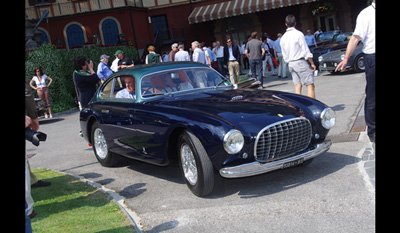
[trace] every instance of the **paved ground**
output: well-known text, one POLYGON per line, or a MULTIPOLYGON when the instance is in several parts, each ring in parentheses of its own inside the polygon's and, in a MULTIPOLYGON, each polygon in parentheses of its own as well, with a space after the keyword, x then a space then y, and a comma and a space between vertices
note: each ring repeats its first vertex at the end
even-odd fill
MULTIPOLYGON (((337 124, 328 135, 336 141, 327 153, 317 158, 307 167, 298 167, 241 179, 227 179, 217 176, 215 182, 216 186, 213 193, 205 198, 199 198, 191 194, 183 180, 177 166, 159 167, 135 161, 124 161, 116 168, 104 168, 97 163, 92 150, 79 135, 78 113, 74 111, 54 118, 41 121, 40 130, 48 134, 48 140, 37 147, 27 144, 27 153, 37 153, 29 160, 33 168, 48 168, 84 177, 114 190, 126 198, 125 204, 138 215, 139 226, 147 232, 335 232, 375 232, 375 205, 374 182, 371 186, 372 162, 375 157, 369 149, 371 145, 363 133, 349 133, 363 103, 365 83, 365 75, 347 72, 340 75, 332 75, 322 74, 316 78, 316 97, 328 105, 334 108, 337 114, 337 124)), ((266 88, 293 92, 293 85, 290 79, 278 80, 275 75, 263 82, 266 88)))

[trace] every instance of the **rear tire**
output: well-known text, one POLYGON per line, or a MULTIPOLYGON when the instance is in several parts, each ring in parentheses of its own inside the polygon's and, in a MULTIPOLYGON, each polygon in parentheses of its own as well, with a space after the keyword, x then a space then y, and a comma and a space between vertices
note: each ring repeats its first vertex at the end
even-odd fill
POLYGON ((118 161, 118 156, 110 152, 104 135, 99 123, 97 121, 93 124, 91 134, 91 143, 92 144, 94 153, 97 159, 102 166, 107 167, 111 167, 116 165, 118 161))
POLYGON ((185 131, 180 135, 178 143, 179 161, 180 168, 186 183, 189 189, 197 196, 202 197, 207 195, 211 193, 214 187, 214 170, 211 162, 206 152, 199 139, 194 135, 187 131, 185 131))

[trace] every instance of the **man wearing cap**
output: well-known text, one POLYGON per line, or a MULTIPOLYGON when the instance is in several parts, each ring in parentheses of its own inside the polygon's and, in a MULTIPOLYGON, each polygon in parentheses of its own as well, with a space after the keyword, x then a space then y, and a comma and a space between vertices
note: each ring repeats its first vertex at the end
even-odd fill
POLYGON ((116 57, 113 61, 111 66, 111 70, 114 72, 117 72, 118 70, 118 63, 121 58, 119 57, 123 57, 123 52, 121 50, 117 50, 114 55, 116 57))
POLYGON ((108 66, 108 62, 109 56, 105 55, 107 54, 102 54, 100 57, 100 63, 98 65, 97 70, 97 74, 100 80, 103 81, 109 77, 112 73, 112 71, 108 66))
POLYGON ((122 69, 134 67, 134 65, 132 59, 129 57, 124 57, 123 52, 120 50, 116 51, 119 52, 117 55, 119 59, 118 64, 118 70, 121 70, 122 69))

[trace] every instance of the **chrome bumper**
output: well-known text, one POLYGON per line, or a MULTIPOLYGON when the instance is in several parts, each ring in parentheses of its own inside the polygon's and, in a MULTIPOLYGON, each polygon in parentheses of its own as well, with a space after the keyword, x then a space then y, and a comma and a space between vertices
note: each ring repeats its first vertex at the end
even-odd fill
POLYGON ((219 171, 222 177, 229 178, 238 178, 243 177, 252 176, 284 168, 284 164, 290 162, 295 161, 304 157, 304 161, 311 159, 325 152, 329 149, 332 144, 331 140, 328 140, 316 145, 314 149, 308 151, 298 155, 280 160, 266 163, 254 162, 236 166, 223 168, 219 171))

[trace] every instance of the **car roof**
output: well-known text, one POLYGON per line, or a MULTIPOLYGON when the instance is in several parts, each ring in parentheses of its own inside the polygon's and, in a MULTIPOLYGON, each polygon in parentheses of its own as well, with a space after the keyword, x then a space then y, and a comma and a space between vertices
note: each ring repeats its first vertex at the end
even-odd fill
POLYGON ((133 75, 136 79, 140 79, 141 77, 150 73, 153 73, 161 71, 173 69, 192 68, 208 68, 208 66, 207 65, 196 62, 161 62, 163 63, 150 64, 140 65, 136 65, 132 68, 129 68, 121 70, 115 73, 116 74, 124 75, 128 74, 133 75))

